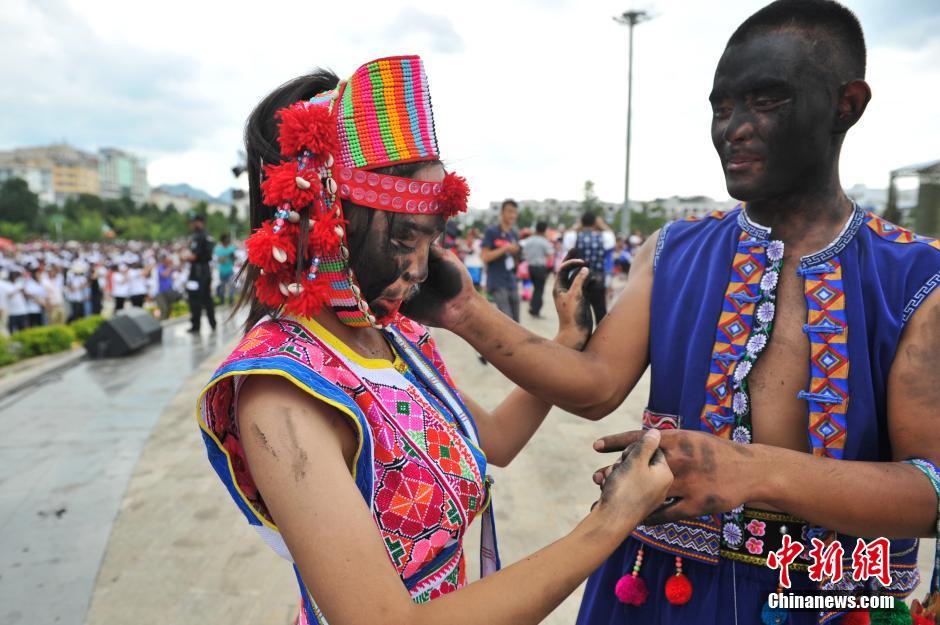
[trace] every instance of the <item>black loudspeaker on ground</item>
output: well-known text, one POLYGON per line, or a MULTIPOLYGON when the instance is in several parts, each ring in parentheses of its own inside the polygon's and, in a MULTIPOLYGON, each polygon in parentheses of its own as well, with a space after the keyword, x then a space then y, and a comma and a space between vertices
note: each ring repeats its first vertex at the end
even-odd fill
POLYGON ((106 358, 126 356, 154 343, 160 342, 162 338, 162 326, 149 312, 141 309, 133 308, 127 310, 123 310, 110 319, 105 320, 91 336, 85 342, 86 350, 90 358, 106 358))

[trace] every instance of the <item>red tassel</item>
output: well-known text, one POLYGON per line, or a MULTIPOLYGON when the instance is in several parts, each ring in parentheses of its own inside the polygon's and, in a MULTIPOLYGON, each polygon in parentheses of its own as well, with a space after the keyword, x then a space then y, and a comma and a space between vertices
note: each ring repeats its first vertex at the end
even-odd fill
POLYGON ((302 317, 313 317, 320 313, 328 298, 329 290, 323 280, 316 280, 312 281, 305 278, 299 283, 303 289, 298 293, 289 295, 286 299, 284 306, 284 310, 291 314, 302 317))
POLYGON ((683 605, 689 602, 692 596, 693 587, 689 579, 683 573, 678 573, 667 580, 665 587, 665 595, 670 604, 675 605, 683 605))
POLYGON ((311 168, 299 171, 297 163, 293 161, 287 161, 282 163, 265 165, 264 170, 265 179, 261 184, 264 204, 271 207, 278 207, 288 202, 295 211, 315 203, 320 197, 322 184, 316 172, 311 168), (308 188, 301 188, 297 183, 298 177, 309 183, 308 188))
POLYGON ((278 139, 282 155, 288 157, 296 156, 301 150, 306 149, 317 155, 339 154, 339 143, 334 120, 326 106, 312 106, 304 102, 298 102, 291 106, 281 109, 275 114, 279 122, 278 139))
POLYGON ((347 221, 338 217, 332 212, 329 214, 315 219, 313 227, 310 229, 308 237, 308 245, 310 250, 317 254, 324 255, 329 255, 336 252, 341 242, 341 237, 336 231, 337 226, 344 227, 347 221))
POLYGON ((615 587, 615 594, 622 603, 635 606, 639 606, 644 604, 648 596, 648 592, 647 587, 643 579, 639 577, 639 573, 642 566, 644 555, 644 547, 641 545, 637 553, 632 572, 625 575, 618 581, 615 587))
POLYGON ((446 174, 442 183, 442 187, 437 199, 445 217, 449 217, 467 210, 467 204, 470 191, 467 182, 465 178, 451 172, 446 174))
POLYGON ((870 613, 866 610, 859 610, 848 612, 841 618, 840 625, 870 625, 870 613))
POLYGON ((645 583, 643 579, 632 574, 626 574, 617 583, 615 587, 615 594, 620 601, 628 605, 639 606, 644 604, 648 596, 648 591, 645 583))
POLYGON ((255 292, 259 302, 271 309, 277 310, 284 304, 285 298, 279 287, 280 279, 277 275, 271 274, 259 275, 255 282, 255 292))
POLYGON ((265 222, 245 242, 249 262, 265 271, 265 273, 272 274, 280 272, 284 267, 293 268, 296 258, 296 242, 298 238, 298 229, 296 225, 285 222, 278 232, 274 232, 274 224, 270 220, 265 222), (275 246, 284 251, 287 257, 286 262, 282 263, 277 261, 272 254, 275 246))
MULTIPOLYGON (((925 615, 916 615, 912 614, 912 625, 935 625, 936 623, 933 617, 925 615)), ((868 625, 866 621, 866 625, 868 625)))

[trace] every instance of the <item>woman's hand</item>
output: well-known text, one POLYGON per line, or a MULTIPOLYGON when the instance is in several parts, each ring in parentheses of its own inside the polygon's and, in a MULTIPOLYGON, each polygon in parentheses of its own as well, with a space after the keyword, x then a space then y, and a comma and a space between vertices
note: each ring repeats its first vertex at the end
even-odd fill
POLYGON ((661 436, 659 430, 647 430, 638 441, 629 445, 623 452, 619 461, 612 466, 602 486, 600 499, 597 505, 597 510, 605 514, 610 523, 624 523, 627 531, 633 530, 631 524, 646 518, 649 514, 663 505, 667 492, 673 481, 673 475, 659 446, 661 436))
POLYGON ((584 296, 584 286, 589 272, 582 259, 572 258, 570 254, 560 266, 554 283, 553 294, 554 301, 559 320, 559 330, 556 340, 566 346, 579 350, 583 349, 593 330, 593 324, 591 310, 584 296))
POLYGON ((432 245, 428 256, 428 279, 421 285, 417 294, 402 305, 401 310, 402 314, 423 324, 452 330, 464 317, 474 299, 479 297, 466 268, 456 255, 437 245, 432 245))

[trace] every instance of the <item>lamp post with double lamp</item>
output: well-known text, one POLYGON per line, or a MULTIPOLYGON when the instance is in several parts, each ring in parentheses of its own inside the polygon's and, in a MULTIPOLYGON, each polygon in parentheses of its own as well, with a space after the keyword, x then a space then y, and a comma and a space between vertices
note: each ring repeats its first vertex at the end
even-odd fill
POLYGON ((646 11, 638 10, 625 11, 622 15, 613 18, 616 22, 629 26, 628 45, 628 90, 627 113, 626 150, 625 181, 624 199, 621 222, 621 231, 623 235, 629 236, 631 219, 629 185, 630 181, 631 120, 632 112, 632 78, 633 56, 633 29, 636 24, 652 18, 646 11))

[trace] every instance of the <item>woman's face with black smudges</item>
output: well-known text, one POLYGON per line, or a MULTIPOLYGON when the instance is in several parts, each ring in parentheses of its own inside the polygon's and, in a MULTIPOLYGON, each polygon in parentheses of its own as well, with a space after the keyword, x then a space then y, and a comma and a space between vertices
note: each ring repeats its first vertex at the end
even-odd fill
MULTIPOLYGON (((351 265, 363 294, 373 313, 380 319, 386 318, 396 313, 402 304, 416 294, 420 285, 427 277, 430 246, 439 238, 444 229, 445 219, 438 215, 396 214, 381 211, 377 211, 365 240, 358 253, 351 260, 351 265)), ((437 163, 418 170, 413 177, 416 181, 441 182, 445 174, 443 167, 437 163)))

